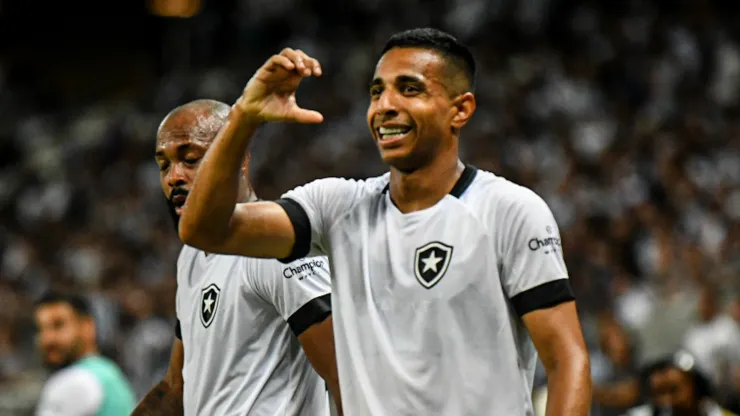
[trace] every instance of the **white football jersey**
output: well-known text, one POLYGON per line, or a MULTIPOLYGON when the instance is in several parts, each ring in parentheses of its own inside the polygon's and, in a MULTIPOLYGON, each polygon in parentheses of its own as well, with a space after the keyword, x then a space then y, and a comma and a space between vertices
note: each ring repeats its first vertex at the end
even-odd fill
POLYGON ((363 181, 332 178, 319 180, 286 193, 279 202, 294 223, 296 241, 293 253, 288 260, 308 255, 328 254, 332 268, 333 317, 340 384, 345 414, 353 416, 444 415, 448 416, 533 415, 531 393, 537 354, 520 316, 573 299, 562 254, 558 227, 546 203, 532 191, 489 173, 467 166, 451 193, 428 209, 404 214, 393 204, 388 193, 389 174, 363 181))
POLYGON ((183 369, 184 385, 183 403, 186 415, 214 415, 225 416, 264 415, 327 416, 329 412, 325 383, 310 365, 296 337, 310 326, 327 318, 331 312, 329 266, 326 258, 315 257, 286 264, 273 260, 211 254, 184 245, 178 260, 177 269, 178 286, 176 306, 178 321, 177 335, 183 342, 185 356, 183 369))

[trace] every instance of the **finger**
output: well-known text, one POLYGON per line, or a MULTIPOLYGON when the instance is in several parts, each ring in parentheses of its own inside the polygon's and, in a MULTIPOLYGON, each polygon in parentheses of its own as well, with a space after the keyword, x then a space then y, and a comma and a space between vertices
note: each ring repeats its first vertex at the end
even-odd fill
POLYGON ((304 75, 311 75, 309 74, 305 74, 306 70, 306 66, 302 55, 295 50, 290 48, 286 48, 279 54, 291 60, 295 64, 295 69, 299 74, 304 75))
POLYGON ((296 122, 304 124, 317 124, 323 122, 324 119, 322 114, 316 111, 299 108, 296 108, 291 115, 291 119, 296 122))
POLYGON ((268 65, 268 69, 274 70, 280 67, 288 71, 292 71, 296 68, 294 62, 285 56, 281 55, 274 55, 270 60, 268 65))
POLYGON ((321 74, 321 68, 319 62, 314 58, 313 58, 301 50, 297 48, 296 52, 302 59, 308 71, 305 71, 303 75, 307 76, 313 75, 318 76, 322 75, 321 74))

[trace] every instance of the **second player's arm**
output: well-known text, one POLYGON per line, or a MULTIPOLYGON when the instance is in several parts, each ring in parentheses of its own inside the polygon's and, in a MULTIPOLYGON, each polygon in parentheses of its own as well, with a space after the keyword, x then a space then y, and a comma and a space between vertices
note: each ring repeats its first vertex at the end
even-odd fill
POLYGON ((301 344, 306 356, 316 371, 325 381, 329 390, 335 401, 338 413, 341 416, 342 414, 339 381, 336 363, 332 318, 329 316, 324 320, 311 326, 298 336, 298 339, 301 344))
POLYGON ((162 381, 155 386, 141 401, 130 416, 168 416, 183 415, 183 384, 182 371, 184 360, 184 352, 182 340, 176 339, 173 348, 168 369, 166 374, 162 381))

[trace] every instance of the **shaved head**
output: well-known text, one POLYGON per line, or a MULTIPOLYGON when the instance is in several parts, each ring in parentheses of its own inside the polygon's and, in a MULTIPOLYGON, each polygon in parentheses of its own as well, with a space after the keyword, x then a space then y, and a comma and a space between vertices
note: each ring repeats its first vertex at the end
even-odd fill
POLYGON ((230 111, 230 105, 219 101, 207 99, 199 99, 180 106, 169 112, 160 125, 157 134, 158 140, 165 140, 169 138, 178 138, 187 137, 193 140, 203 142, 211 142, 226 122, 230 111))

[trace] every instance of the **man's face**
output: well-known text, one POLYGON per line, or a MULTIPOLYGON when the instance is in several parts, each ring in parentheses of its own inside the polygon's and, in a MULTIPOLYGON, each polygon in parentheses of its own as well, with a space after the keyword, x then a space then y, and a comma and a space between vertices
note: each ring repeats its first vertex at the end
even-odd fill
POLYGON ((446 63, 443 57, 435 51, 419 48, 393 48, 384 54, 377 65, 370 89, 370 103, 367 114, 368 124, 381 156, 385 162, 401 170, 415 169, 433 157, 441 147, 448 143, 452 135, 452 119, 458 112, 454 99, 446 85, 446 63))
POLYGON ((37 331, 37 343, 42 355, 42 359, 46 365, 52 368, 60 368, 70 364, 79 359, 83 349, 85 332, 90 324, 91 318, 78 315, 70 305, 65 303, 52 303, 38 307, 35 312, 35 319, 37 331))
POLYGON ((669 368, 657 371, 650 377, 650 398, 653 404, 661 408, 672 409, 676 416, 683 415, 689 415, 692 410, 696 409, 697 400, 691 376, 683 372, 676 368, 669 368))
POLYGON ((160 128, 156 143, 155 160, 159 168, 161 185, 174 220, 178 222, 191 187, 196 175, 198 166, 212 140, 212 132, 203 132, 198 129, 199 118, 191 111, 183 111, 170 116, 165 120, 160 128))

